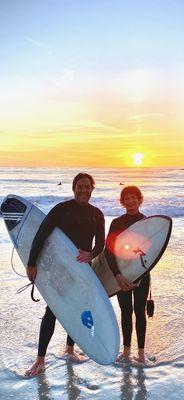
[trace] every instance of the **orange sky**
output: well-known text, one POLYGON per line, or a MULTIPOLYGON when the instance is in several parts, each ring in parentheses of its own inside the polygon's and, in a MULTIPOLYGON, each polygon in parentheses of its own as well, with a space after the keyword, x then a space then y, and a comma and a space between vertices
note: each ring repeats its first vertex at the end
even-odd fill
POLYGON ((135 3, 135 16, 127 2, 125 10, 119 2, 100 3, 95 0, 92 7, 89 3, 77 9, 72 1, 69 8, 66 3, 56 1, 56 9, 50 9, 51 3, 46 1, 44 10, 39 7, 35 15, 33 6, 25 1, 20 12, 18 4, 15 10, 4 6, 4 22, 1 26, 1 36, 5 38, 1 51, 4 56, 1 60, 0 93, 0 137, 1 141, 0 166, 53 166, 68 167, 83 166, 87 167, 96 166, 112 167, 135 166, 135 153, 140 153, 142 166, 184 166, 184 120, 183 116, 184 102, 184 89, 183 64, 180 45, 182 39, 183 29, 182 12, 173 13, 172 4, 165 14, 160 5, 144 3, 144 8, 135 3), (50 21, 50 29, 45 30, 44 17, 50 21), (171 33, 170 26, 171 20, 175 28, 171 33), (16 36, 13 32, 16 24, 16 36), (30 15, 29 21, 25 16, 30 15))
POLYGON ((1 134, 0 164, 8 166, 74 166, 133 166, 135 162, 134 153, 142 153, 141 161, 143 166, 184 166, 184 154, 183 125, 182 116, 165 98, 163 102, 153 104, 153 95, 145 96, 144 101, 139 101, 131 97, 120 99, 118 93, 109 94, 106 89, 107 101, 103 93, 98 101, 91 102, 91 99, 82 99, 78 102, 73 102, 62 100, 48 100, 44 97, 29 99, 25 102, 22 98, 14 104, 10 99, 4 107, 4 111, 1 121, 1 134), (7 115, 11 115, 10 120, 7 115))

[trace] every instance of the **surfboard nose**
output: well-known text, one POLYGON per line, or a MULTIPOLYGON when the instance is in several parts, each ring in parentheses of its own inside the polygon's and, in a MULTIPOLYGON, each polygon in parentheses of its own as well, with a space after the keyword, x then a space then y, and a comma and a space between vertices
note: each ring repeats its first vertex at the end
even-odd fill
POLYGON ((26 210, 26 206, 20 201, 16 198, 10 195, 6 197, 1 205, 1 212, 3 216, 4 220, 8 230, 10 231, 11 230, 18 224, 19 224, 23 217, 26 210))

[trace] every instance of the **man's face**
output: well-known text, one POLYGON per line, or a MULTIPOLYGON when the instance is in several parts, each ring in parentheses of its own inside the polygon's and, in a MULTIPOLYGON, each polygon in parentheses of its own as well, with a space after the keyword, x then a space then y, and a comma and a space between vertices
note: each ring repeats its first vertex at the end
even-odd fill
POLYGON ((125 196, 123 201, 123 205, 126 209, 128 214, 135 214, 139 211, 139 207, 141 203, 141 202, 136 195, 132 193, 131 195, 131 193, 126 195, 125 196))
POLYGON ((89 178, 80 178, 82 179, 78 180, 73 191, 74 191, 74 197, 78 204, 83 205, 87 205, 91 196, 92 191, 93 189, 90 182, 89 178))

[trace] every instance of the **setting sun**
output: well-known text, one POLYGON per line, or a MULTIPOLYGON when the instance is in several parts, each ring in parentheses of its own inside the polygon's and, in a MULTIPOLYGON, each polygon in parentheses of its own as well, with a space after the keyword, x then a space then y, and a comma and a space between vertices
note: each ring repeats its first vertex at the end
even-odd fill
POLYGON ((133 156, 134 161, 134 165, 138 166, 142 165, 143 154, 141 153, 135 153, 133 156))

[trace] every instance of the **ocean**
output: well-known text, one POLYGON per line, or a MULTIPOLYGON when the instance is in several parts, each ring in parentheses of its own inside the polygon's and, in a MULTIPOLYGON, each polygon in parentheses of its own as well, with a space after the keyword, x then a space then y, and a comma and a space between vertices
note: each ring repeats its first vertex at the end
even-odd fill
MULTIPOLYGON (((165 214, 173 218, 173 229, 169 244, 162 258, 151 273, 152 281, 152 294, 155 304, 155 313, 153 318, 147 320, 146 355, 155 357, 155 361, 151 367, 143 367, 132 363, 101 366, 90 360, 82 364, 76 364, 68 362, 60 358, 61 353, 65 346, 66 334, 58 322, 48 349, 46 361, 47 367, 45 372, 34 378, 25 378, 24 371, 32 364, 36 357, 40 321, 46 308, 43 299, 38 304, 31 301, 29 288, 20 294, 16 293, 19 288, 27 283, 27 278, 18 276, 12 269, 12 245, 1 217, 0 220, 0 277, 1 285, 0 308, 1 315, 0 322, 0 400, 74 400, 78 399, 141 400, 145 399, 154 400, 179 400, 183 398, 184 388, 184 274, 183 270, 184 204, 184 168, 164 168, 150 169, 137 168, 131 169, 103 168, 86 168, 85 171, 93 175, 97 183, 90 202, 104 211, 107 233, 111 220, 123 212, 119 202, 120 191, 124 186, 133 184, 139 186, 144 196, 144 200, 141 210, 145 215, 165 214)), ((51 169, 31 168, 6 168, 0 167, 1 188, 0 203, 7 194, 15 194, 23 196, 35 204, 46 213, 57 203, 72 198, 72 192, 71 188, 73 177, 81 170, 72 168, 68 169, 55 168, 51 169)), ((13 265, 19 273, 25 275, 25 271, 18 257, 14 254, 13 265)), ((118 322, 120 325, 120 313, 116 297, 112 297, 111 301, 115 310, 118 322)), ((134 328, 132 344, 132 353, 136 355, 136 337, 134 328)))

